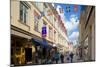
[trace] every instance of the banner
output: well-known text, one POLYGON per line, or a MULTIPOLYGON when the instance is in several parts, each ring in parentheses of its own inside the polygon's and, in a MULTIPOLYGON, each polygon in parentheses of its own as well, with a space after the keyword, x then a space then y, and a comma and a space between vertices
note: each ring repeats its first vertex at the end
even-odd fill
POLYGON ((45 26, 43 27, 42 28, 42 37, 46 37, 47 31, 45 26))
POLYGON ((64 9, 63 8, 59 8, 59 12, 62 13, 64 13, 64 9))
POLYGON ((70 6, 67 5, 66 7, 66 11, 69 12, 70 12, 70 6))

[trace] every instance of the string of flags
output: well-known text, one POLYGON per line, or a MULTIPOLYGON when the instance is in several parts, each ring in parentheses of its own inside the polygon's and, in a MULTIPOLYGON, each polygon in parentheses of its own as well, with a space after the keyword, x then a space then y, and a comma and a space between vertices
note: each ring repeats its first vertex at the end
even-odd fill
POLYGON ((34 12, 34 16, 36 20, 41 19, 44 15, 44 11, 43 13, 42 11, 40 16, 35 10, 34 12))
POLYGON ((63 8, 59 8, 59 12, 62 13, 64 13, 64 9, 63 8))
MULTIPOLYGON (((73 8, 73 12, 77 12, 78 10, 78 5, 73 5, 73 7, 70 6, 71 5, 66 5, 66 12, 69 12, 67 13, 71 12, 72 8, 73 8)), ((34 15, 36 19, 39 19, 44 16, 44 11, 43 13, 42 11, 40 16, 36 11, 34 11, 34 15)), ((48 9, 47 12, 47 16, 50 16, 54 14, 52 12, 51 9, 48 9)), ((64 8, 62 7, 63 8, 59 8, 59 12, 62 13, 64 13, 64 8)))
POLYGON ((70 6, 68 4, 66 7, 66 11, 69 12, 70 12, 70 6))
POLYGON ((78 6, 76 5, 74 5, 74 12, 77 12, 78 10, 78 6))
MULTIPOLYGON (((73 12, 77 12, 78 10, 78 5, 73 5, 73 12)), ((67 5, 66 8, 66 12, 71 12, 71 6, 67 5)))

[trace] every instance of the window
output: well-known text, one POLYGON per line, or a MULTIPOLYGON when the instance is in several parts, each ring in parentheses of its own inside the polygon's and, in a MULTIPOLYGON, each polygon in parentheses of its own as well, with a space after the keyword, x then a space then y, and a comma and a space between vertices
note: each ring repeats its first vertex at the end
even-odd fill
POLYGON ((53 35, 52 29, 53 28, 49 27, 49 38, 52 39, 53 35))
POLYGON ((44 2, 44 7, 47 8, 46 2, 45 4, 44 2))
POLYGON ((16 47, 16 54, 19 55, 21 54, 21 48, 20 47, 16 47))
POLYGON ((20 2, 20 20, 25 23, 27 22, 28 12, 28 7, 22 2, 20 2))
POLYGON ((56 31, 54 31, 54 41, 56 41, 56 31))
POLYGON ((38 27, 39 25, 38 21, 34 21, 34 30, 38 32, 39 31, 38 27))
POLYGON ((39 32, 39 18, 40 20, 39 16, 40 17, 38 13, 35 11, 34 12, 34 30, 38 32, 39 32))
POLYGON ((39 11, 41 8, 41 3, 37 2, 34 3, 34 4, 39 11))

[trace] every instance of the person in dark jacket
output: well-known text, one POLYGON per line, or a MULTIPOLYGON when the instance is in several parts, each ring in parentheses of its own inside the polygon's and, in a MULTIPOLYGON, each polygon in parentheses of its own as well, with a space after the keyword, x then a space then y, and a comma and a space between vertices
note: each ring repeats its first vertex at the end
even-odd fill
POLYGON ((72 52, 70 53, 71 63, 73 62, 73 58, 74 54, 72 52))
POLYGON ((53 56, 54 62, 55 60, 57 65, 60 58, 60 55, 58 51, 57 52, 57 48, 55 48, 55 51, 53 56))
POLYGON ((64 63, 64 55, 62 53, 60 57, 61 59, 61 63, 64 63))

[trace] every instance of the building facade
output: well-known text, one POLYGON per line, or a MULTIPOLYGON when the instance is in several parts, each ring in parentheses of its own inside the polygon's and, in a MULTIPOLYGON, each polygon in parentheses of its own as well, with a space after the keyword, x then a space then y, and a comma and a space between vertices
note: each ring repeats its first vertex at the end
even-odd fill
MULTIPOLYGON (((57 12, 54 8, 50 3, 42 3, 30 1, 23 1, 11 0, 11 16, 10 14, 11 22, 11 64, 19 64, 34 63, 35 65, 36 61, 34 60, 36 60, 35 56, 38 51, 42 52, 45 56, 46 58, 46 51, 48 51, 48 45, 52 47, 55 45, 58 49, 59 51, 60 49, 61 47, 62 49, 61 53, 62 52, 66 52, 67 50, 66 48, 68 47, 67 34, 66 35, 67 30, 66 30, 64 25, 60 17, 60 21, 59 22, 59 17, 57 16, 59 16, 57 12), (46 30, 44 33, 43 29, 46 30), (40 48, 44 47, 43 48, 43 49, 40 48)), ((37 61, 39 62, 43 61, 41 60, 37 61)), ((42 57, 41 53, 40 56, 42 57)))
POLYGON ((79 49, 83 60, 86 61, 94 61, 95 59, 95 6, 86 6, 88 7, 85 6, 83 7, 82 8, 82 9, 80 17, 79 30, 80 35, 79 33, 80 41, 80 45, 79 49))

